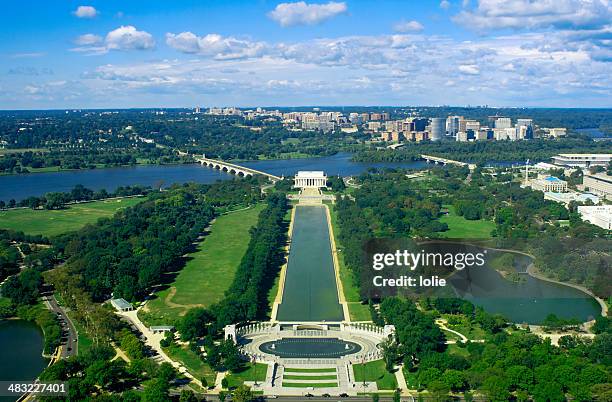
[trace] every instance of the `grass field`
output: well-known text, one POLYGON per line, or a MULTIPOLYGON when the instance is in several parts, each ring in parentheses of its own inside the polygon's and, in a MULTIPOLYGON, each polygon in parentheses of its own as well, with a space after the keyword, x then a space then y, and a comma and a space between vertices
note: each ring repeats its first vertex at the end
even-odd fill
POLYGON ((382 359, 377 361, 370 362, 363 364, 356 364, 353 366, 355 379, 356 384, 364 381, 364 374, 365 376, 365 381, 370 382, 376 382, 379 389, 393 390, 396 389, 397 385, 396 379, 394 374, 387 371, 385 367, 385 363, 382 359), (365 374, 364 371, 364 365, 365 367, 365 374))
POLYGON ((298 388, 325 388, 336 387, 338 386, 337 382, 332 382, 310 383, 299 383, 283 382, 282 385, 283 387, 298 388))
POLYGON ((494 222, 486 220, 468 220, 461 216, 457 215, 452 205, 444 205, 444 207, 448 208, 448 214, 441 217, 440 222, 448 224, 449 230, 443 233, 443 236, 450 238, 485 239, 491 238, 491 233, 495 228, 494 222))
POLYGON ((168 348, 164 348, 164 350, 172 360, 178 361, 183 364, 194 377, 198 379, 205 377, 209 385, 214 385, 216 377, 216 372, 197 355, 197 354, 190 350, 188 346, 183 346, 175 344, 168 348))
POLYGON ((228 383, 228 387, 231 389, 237 387, 241 385, 246 381, 256 381, 261 382, 265 381, 268 365, 261 363, 247 363, 242 371, 236 373, 232 373, 226 376, 228 383))
POLYGON ((137 197, 124 198, 104 200, 70 205, 65 209, 59 210, 35 210, 24 208, 0 211, 0 228, 23 231, 29 234, 38 234, 46 236, 52 236, 80 229, 87 224, 94 223, 100 218, 112 216, 118 209, 129 207, 141 202, 145 198, 137 197))
POLYGON ((337 216, 333 205, 328 205, 330 213, 331 221, 332 226, 336 243, 339 268, 340 268, 340 278, 343 288, 344 295, 348 305, 351 321, 371 321, 371 317, 368 305, 361 305, 358 287, 355 285, 351 271, 345 266, 342 250, 342 246, 338 239, 338 233, 339 229, 337 223, 337 216))
POLYGON ((286 373, 329 373, 336 372, 336 368, 335 367, 332 367, 328 368, 285 368, 284 371, 286 373))
POLYGON ((242 210, 218 217, 212 225, 210 232, 199 245, 196 252, 190 254, 187 262, 167 289, 156 293, 157 297, 149 301, 144 310, 139 310, 139 318, 149 325, 169 324, 173 322, 190 308, 197 307, 207 307, 221 300, 232 281, 236 270, 247 248, 250 238, 249 229, 256 225, 257 219, 260 212, 264 207, 263 203, 246 210, 242 210))
POLYGON ((336 380, 337 382, 337 376, 335 375, 329 375, 325 374, 317 375, 297 375, 287 374, 283 376, 283 380, 336 380))

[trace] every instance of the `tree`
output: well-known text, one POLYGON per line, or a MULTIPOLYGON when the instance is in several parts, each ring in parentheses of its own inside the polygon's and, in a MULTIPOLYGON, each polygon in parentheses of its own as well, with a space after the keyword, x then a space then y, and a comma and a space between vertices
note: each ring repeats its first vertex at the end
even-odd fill
POLYGON ((226 399, 226 392, 222 391, 220 391, 218 395, 218 398, 220 402, 224 402, 226 399))
POLYGON ((496 376, 490 376, 484 380, 482 387, 482 391, 487 397, 490 402, 505 402, 509 400, 510 394, 504 380, 500 377, 496 376))
POLYGON ((372 394, 372 402, 379 402, 380 398, 378 394, 372 394))
POLYGON ((233 396, 233 401, 238 402, 251 402, 253 399, 253 394, 251 390, 248 386, 244 385, 240 385, 239 387, 235 389, 233 396))
POLYGON ((179 399, 179 402, 198 402, 198 398, 197 398, 192 390, 187 390, 183 389, 181 392, 179 399))
POLYGON ((432 398, 432 401, 437 402, 445 402, 450 399, 449 395, 450 388, 445 382, 438 380, 433 380, 428 386, 428 390, 431 394, 432 398))
POLYGON ((228 379, 224 377, 221 382, 221 384, 222 388, 227 389, 229 384, 228 379))
POLYGON ((208 382, 206 378, 207 377, 202 377, 201 379, 201 383, 203 388, 207 388, 208 386, 208 382))

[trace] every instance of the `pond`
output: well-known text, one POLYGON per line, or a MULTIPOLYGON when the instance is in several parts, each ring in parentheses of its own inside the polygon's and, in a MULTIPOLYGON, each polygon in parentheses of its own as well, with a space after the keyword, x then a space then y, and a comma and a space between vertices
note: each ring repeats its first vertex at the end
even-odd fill
MULTIPOLYGON (((31 322, 20 320, 0 320, 0 378, 3 381, 31 381, 37 378, 37 377, 47 365, 48 361, 41 355, 43 348, 43 335, 38 326, 31 322)), ((15 400, 18 398, 6 397, 2 397, 0 400, 15 400)))

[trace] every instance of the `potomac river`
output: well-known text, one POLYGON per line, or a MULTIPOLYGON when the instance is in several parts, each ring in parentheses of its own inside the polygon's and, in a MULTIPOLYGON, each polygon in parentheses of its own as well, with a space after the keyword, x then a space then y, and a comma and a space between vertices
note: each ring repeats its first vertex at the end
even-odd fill
MULTIPOLYGON (((7 201, 11 199, 18 201, 31 196, 40 196, 50 192, 68 192, 77 184, 81 184, 90 189, 95 190, 105 189, 110 192, 121 186, 136 185, 153 186, 163 183, 164 187, 176 183, 192 182, 203 183, 213 183, 218 180, 226 180, 235 177, 229 174, 195 164, 183 165, 148 165, 85 170, 0 176, 0 200, 7 201)), ((353 176, 361 173, 372 167, 407 168, 422 168, 427 164, 423 161, 396 163, 361 163, 351 161, 352 154, 347 153, 339 153, 333 156, 313 158, 240 162, 241 165, 263 171, 280 176, 293 176, 298 170, 323 170, 329 175, 353 176)))

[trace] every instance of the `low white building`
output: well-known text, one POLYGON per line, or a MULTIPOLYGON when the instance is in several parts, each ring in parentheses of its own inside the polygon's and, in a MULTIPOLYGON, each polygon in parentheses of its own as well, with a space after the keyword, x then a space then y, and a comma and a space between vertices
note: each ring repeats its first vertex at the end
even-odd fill
POLYGON ((294 179, 294 187, 299 188, 317 188, 326 187, 327 183, 327 177, 323 171, 298 171, 294 179))
POLYGON ((605 205, 603 206, 578 206, 578 213, 581 215, 582 219, 591 223, 604 229, 612 230, 612 205, 605 205))
POLYGON ((560 166, 567 166, 584 168, 588 168, 592 166, 601 166, 606 167, 612 160, 612 154, 558 154, 560 155, 553 156, 552 159, 553 164, 560 166))
POLYGON ((117 311, 122 312, 133 311, 134 309, 133 305, 122 298, 118 298, 116 299, 111 299, 111 304, 117 311))
POLYGON ((601 196, 606 199, 612 200, 612 176, 609 176, 605 173, 594 174, 584 173, 582 187, 586 190, 594 193, 601 196))
POLYGON ((567 181, 565 181, 553 176, 545 176, 539 175, 537 179, 533 179, 528 181, 528 185, 534 190, 538 190, 544 192, 554 192, 558 193, 567 192, 568 186, 567 181))

